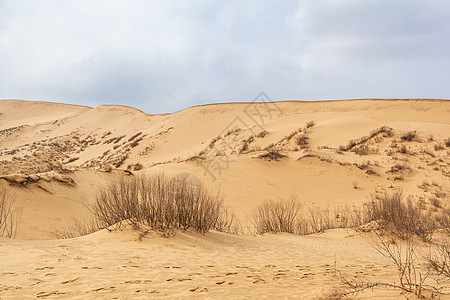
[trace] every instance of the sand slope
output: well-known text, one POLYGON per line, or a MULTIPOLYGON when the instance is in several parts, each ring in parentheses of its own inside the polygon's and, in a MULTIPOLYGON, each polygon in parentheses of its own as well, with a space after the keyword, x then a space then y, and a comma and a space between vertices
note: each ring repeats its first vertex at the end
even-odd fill
MULTIPOLYGON (((18 195, 17 204, 24 214, 23 230, 18 235, 22 238, 49 238, 51 232, 64 225, 70 215, 78 216, 86 212, 80 203, 94 201, 96 187, 104 180, 114 178, 118 172, 106 173, 102 171, 134 169, 136 164, 142 165, 141 173, 164 172, 172 174, 185 173, 193 174, 212 188, 225 194, 226 202, 240 218, 245 218, 257 204, 265 200, 295 195, 306 204, 324 206, 357 205, 366 200, 370 193, 400 187, 407 193, 427 199, 438 193, 444 203, 449 201, 449 155, 443 141, 450 137, 450 100, 364 100, 309 102, 294 101, 252 104, 244 103, 218 104, 193 107, 173 114, 150 115, 130 107, 105 105, 93 108, 51 103, 3 100, 0 105, 0 176, 13 177, 54 172, 73 179, 73 184, 20 179, 11 186, 18 195), (394 128, 394 137, 384 137, 380 134, 357 147, 366 146, 368 151, 363 155, 350 151, 339 151, 339 146, 347 144, 349 140, 367 136, 373 130, 382 126, 394 128), (278 161, 257 158, 274 149, 287 157, 278 161), (409 131, 417 131, 421 141, 406 142, 401 140, 401 135, 409 131), (411 170, 399 172, 389 172, 397 164, 407 164, 411 170), (426 189, 417 187, 424 181, 436 184, 426 189), (316 125, 304 132, 305 123, 314 120, 316 125), (298 145, 297 139, 303 136, 307 138, 307 145, 298 145), (34 224, 38 220, 47 224, 38 230, 34 224), (404 144, 409 153, 398 153, 404 144), (53 206, 61 209, 48 210, 53 206), (322 188, 325 182, 328 189, 322 188)), ((0 180, 0 184, 11 185, 11 181, 0 180)))
MULTIPOLYGON (((339 288, 341 274, 349 279, 364 278, 374 281, 383 280, 394 280, 395 269, 369 245, 362 236, 350 236, 343 230, 334 230, 325 234, 302 237, 289 235, 235 236, 214 232, 209 233, 205 236, 193 233, 180 233, 169 239, 150 235, 139 242, 136 235, 126 232, 100 232, 86 237, 69 240, 43 241, 0 241, 3 256, 0 295, 4 299, 30 298, 111 299, 158 299, 162 298, 177 299, 183 298, 196 299, 271 299, 275 298, 296 299, 309 299, 332 296, 334 286, 339 288)), ((373 290, 358 295, 363 299, 399 298, 398 292, 387 289, 373 290)))
MULTIPOLYGON (((350 277, 369 276, 371 280, 391 281, 395 279, 393 268, 369 245, 366 234, 356 234, 343 230, 334 230, 323 234, 303 237, 290 235, 234 236, 216 232, 201 235, 181 232, 169 240, 152 233, 141 241, 134 230, 115 232, 102 231, 88 236, 67 240, 53 240, 55 232, 66 229, 74 217, 81 218, 90 215, 86 206, 93 202, 99 187, 123 174, 147 174, 162 172, 170 175, 185 174, 194 175, 209 188, 224 194, 226 206, 233 210, 245 229, 253 209, 265 200, 295 196, 308 208, 360 207, 370 194, 401 189, 430 210, 450 208, 450 148, 445 145, 450 135, 450 101, 426 99, 363 100, 310 102, 292 101, 270 103, 235 103, 198 106, 171 114, 151 115, 130 107, 105 105, 94 108, 73 105, 15 100, 0 100, 0 184, 16 194, 14 209, 22 215, 17 240, 0 239, 1 258, 0 299, 39 298, 111 299, 146 298, 275 298, 309 299, 329 295, 332 289, 340 286, 341 280, 335 271, 340 270, 350 277), (415 131, 417 135, 411 142, 402 138, 406 133, 415 131), (376 129, 390 127, 391 134, 376 129), (315 124, 307 129, 310 120, 315 124)), ((398 291, 382 290, 360 294, 360 298, 401 297, 398 291)))

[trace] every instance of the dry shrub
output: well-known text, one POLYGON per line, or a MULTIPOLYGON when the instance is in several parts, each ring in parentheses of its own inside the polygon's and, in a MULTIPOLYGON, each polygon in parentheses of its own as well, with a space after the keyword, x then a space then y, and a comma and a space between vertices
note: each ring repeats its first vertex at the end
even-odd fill
POLYGON ((425 292, 432 292, 430 299, 433 299, 433 293, 440 294, 440 290, 434 286, 426 284, 428 273, 420 269, 421 260, 417 253, 417 243, 414 239, 414 236, 410 234, 406 236, 405 241, 398 241, 394 239, 388 239, 377 233, 376 233, 376 238, 372 239, 372 246, 382 255, 395 265, 399 281, 399 284, 388 284, 384 286, 400 289, 406 292, 414 294, 418 299, 422 299, 425 292))
POLYGON ((401 139, 405 141, 411 142, 412 141, 419 141, 419 137, 416 131, 411 131, 407 132, 401 136, 401 139))
POLYGON ((66 230, 62 231, 56 231, 51 234, 53 238, 58 239, 68 239, 86 235, 96 232, 108 226, 97 219, 92 217, 87 218, 81 218, 83 219, 73 218, 72 223, 66 230))
POLYGON ((309 140, 308 136, 304 135, 299 136, 296 140, 296 144, 302 147, 303 148, 305 148, 309 143, 308 138, 309 140))
POLYGON ((404 154, 408 154, 409 152, 409 151, 406 145, 404 144, 400 147, 401 148, 396 151, 399 153, 404 154))
POLYGON ((299 221, 300 209, 300 204, 294 196, 291 200, 267 201, 258 206, 253 214, 253 222, 258 233, 261 234, 268 232, 279 232, 296 233, 297 226, 299 221))
POLYGON ((441 276, 447 279, 450 279, 450 243, 447 239, 446 241, 438 242, 436 251, 431 251, 425 256, 431 269, 439 276, 441 276))
POLYGON ((383 221, 393 227, 394 233, 399 235, 400 237, 405 238, 409 235, 414 234, 418 236, 425 241, 430 241, 434 232, 436 229, 436 225, 430 215, 425 213, 420 209, 420 205, 413 202, 410 196, 406 200, 401 191, 396 191, 390 194, 386 192, 380 195, 376 195, 372 194, 370 201, 366 203, 366 210, 367 218, 371 221, 383 221))
POLYGON ((18 231, 19 215, 12 210, 12 206, 14 202, 14 196, 4 187, 0 186, 0 236, 11 238, 15 237, 18 231))
POLYGON ((140 163, 135 163, 137 164, 132 164, 127 166, 127 170, 131 170, 136 171, 142 170, 144 168, 142 164, 140 163))
POLYGON ((305 126, 307 129, 311 128, 316 125, 315 121, 312 120, 310 121, 308 123, 307 122, 305 126))
POLYGON ((389 173, 396 173, 402 171, 411 171, 411 168, 407 165, 409 164, 403 163, 405 164, 396 164, 392 166, 390 170, 386 171, 389 173))
POLYGON ((132 141, 140 135, 143 133, 141 132, 139 132, 137 133, 128 139, 128 142, 131 142, 132 141))
POLYGON ((450 138, 449 138, 444 141, 444 142, 446 146, 446 147, 450 147, 450 138))
POLYGON ((244 231, 240 223, 237 219, 233 211, 229 209, 222 208, 216 223, 213 228, 218 231, 227 233, 232 234, 242 234, 244 231))
POLYGON ((365 136, 357 139, 351 140, 349 141, 347 145, 343 145, 339 146, 339 150, 342 151, 347 151, 352 150, 355 146, 363 144, 367 142, 373 138, 380 136, 382 133, 383 137, 392 137, 394 133, 392 128, 385 126, 383 126, 378 128, 371 131, 369 135, 370 136, 365 136))
POLYGON ((355 227, 367 223, 362 210, 356 208, 344 207, 335 208, 334 210, 315 207, 309 208, 304 210, 300 202, 294 196, 289 200, 273 200, 267 201, 258 206, 253 212, 252 217, 252 222, 257 233, 262 234, 268 232, 276 233, 277 232, 283 232, 303 235, 307 235, 324 231, 330 229, 355 227))
POLYGON ((283 158, 287 157, 287 156, 282 154, 278 151, 276 150, 272 150, 274 151, 269 151, 266 153, 262 154, 257 158, 273 160, 277 161, 283 158))
POLYGON ((434 150, 437 151, 443 150, 445 148, 443 144, 439 143, 434 145, 434 150))
POLYGON ((222 210, 222 198, 218 195, 212 195, 200 184, 193 184, 186 180, 179 180, 160 174, 159 175, 147 176, 120 177, 118 181, 111 182, 99 191, 92 211, 99 221, 109 226, 125 220, 136 225, 140 223, 147 225, 154 229, 170 233, 177 228, 185 230, 191 228, 201 233, 205 233, 215 227, 222 210))
POLYGON ((345 290, 341 295, 350 296, 354 296, 367 289, 382 288, 391 288, 401 290, 404 297, 410 300, 409 293, 415 299, 441 299, 441 296, 449 296, 448 289, 449 287, 445 285, 450 278, 450 246, 448 242, 440 243, 435 247, 429 247, 429 253, 425 255, 421 254, 417 249, 419 245, 413 234, 408 234, 404 240, 399 240, 395 237, 384 236, 383 234, 376 232, 371 239, 371 243, 374 249, 391 262, 395 267, 398 278, 397 282, 390 283, 386 282, 372 282, 366 278, 362 279, 347 279, 341 275, 342 282, 350 288, 345 290))
POLYGON ((356 147, 352 149, 352 153, 353 152, 359 155, 366 155, 370 154, 370 147, 369 149, 368 145, 361 145, 358 147, 356 147))
POLYGON ((258 139, 259 138, 264 138, 268 133, 268 131, 264 130, 260 132, 257 134, 258 139))

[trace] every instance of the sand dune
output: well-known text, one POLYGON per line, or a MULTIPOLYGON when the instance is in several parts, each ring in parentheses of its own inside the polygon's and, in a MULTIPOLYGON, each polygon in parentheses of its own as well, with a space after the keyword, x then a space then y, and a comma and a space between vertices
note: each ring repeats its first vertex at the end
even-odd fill
MULTIPOLYGON (((246 226, 250 213, 265 200, 295 196, 308 208, 359 207, 373 193, 400 189, 432 209, 432 200, 437 198, 443 209, 448 208, 450 197, 450 149, 445 144, 450 135, 450 101, 427 99, 363 100, 309 102, 295 101, 260 103, 231 103, 197 106, 172 114, 152 115, 127 106, 103 105, 95 108, 53 103, 16 100, 0 100, 0 185, 7 187, 16 194, 15 210, 22 214, 17 240, 1 239, 0 244, 3 253, 0 297, 6 299, 33 297, 107 298, 112 294, 123 300, 129 295, 138 298, 156 297, 255 298, 277 296, 307 299, 325 294, 340 281, 334 270, 334 261, 353 276, 358 272, 386 280, 392 278, 392 271, 367 242, 366 237, 339 230, 303 237, 287 235, 235 236, 214 232, 204 236, 193 233, 179 233, 173 238, 148 237, 140 243, 132 231, 110 233, 103 231, 87 236, 68 240, 53 240, 55 232, 66 228, 73 218, 90 214, 85 204, 93 203, 99 187, 123 174, 151 174, 161 172, 172 175, 183 173, 194 175, 209 188, 224 195, 226 204, 246 226), (392 137, 373 131, 384 126, 393 129, 392 137), (405 133, 415 131, 418 137, 411 141, 401 139, 405 133), (401 170, 395 169, 398 164, 409 167, 401 170)), ((383 290, 363 293, 361 297, 399 297, 399 292, 383 290)))

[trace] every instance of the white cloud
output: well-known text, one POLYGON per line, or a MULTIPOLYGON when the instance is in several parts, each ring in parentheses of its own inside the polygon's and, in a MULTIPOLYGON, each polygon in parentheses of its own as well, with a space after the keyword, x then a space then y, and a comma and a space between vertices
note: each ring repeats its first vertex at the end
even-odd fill
POLYGON ((419 1, 356 0, 290 1, 215 1, 199 0, 193 1, 171 0, 167 1, 45 0, 0 0, 0 98, 18 98, 63 101, 92 105, 104 103, 117 103, 136 106, 152 113, 177 110, 192 105, 216 101, 234 101, 251 100, 262 89, 275 99, 325 99, 367 97, 448 97, 450 73, 444 67, 450 62, 448 37, 450 33, 447 17, 450 10, 445 0, 419 1))

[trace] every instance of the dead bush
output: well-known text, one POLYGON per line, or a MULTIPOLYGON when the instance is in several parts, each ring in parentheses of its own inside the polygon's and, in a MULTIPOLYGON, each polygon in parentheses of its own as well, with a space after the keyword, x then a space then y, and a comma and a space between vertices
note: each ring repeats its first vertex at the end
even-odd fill
POLYGON ((444 141, 444 142, 446 146, 446 147, 450 147, 450 138, 449 138, 444 141))
POLYGON ((139 132, 137 133, 128 139, 128 142, 131 142, 132 141, 140 135, 143 133, 141 132, 139 132))
POLYGON ((206 233, 215 226, 221 213, 222 199, 219 195, 213 195, 200 184, 192 184, 188 181, 169 177, 160 174, 151 176, 138 176, 120 177, 118 181, 111 182, 99 191, 95 203, 92 207, 92 211, 99 221, 109 226, 125 220, 134 224, 142 223, 156 230, 161 230, 168 234, 176 229, 186 230, 191 228, 201 233, 206 233))
POLYGON ((287 156, 282 154, 279 152, 275 150, 273 151, 268 151, 267 153, 263 154, 260 155, 259 158, 273 160, 277 161, 283 158, 287 157, 287 156))
POLYGON ((260 132, 257 134, 258 139, 259 138, 264 138, 268 133, 268 131, 264 130, 260 132))
POLYGON ((445 148, 443 144, 439 143, 434 145, 434 150, 437 151, 443 150, 445 148))
POLYGON ((446 241, 438 242, 436 251, 430 251, 426 256, 426 258, 430 267, 438 276, 442 276, 448 280, 450 277, 450 243, 447 239, 446 241))
POLYGON ((389 171, 386 172, 390 173, 395 173, 403 171, 411 171, 411 169, 406 163, 404 164, 397 164, 393 165, 389 171))
POLYGON ((404 143, 397 152, 403 154, 408 154, 409 152, 407 147, 404 143))
POLYGON ((222 208, 221 212, 214 227, 215 230, 231 234, 239 234, 243 233, 243 229, 240 223, 237 219, 233 211, 229 209, 222 208))
POLYGON ((363 144, 367 142, 373 138, 380 136, 381 134, 385 137, 389 137, 393 136, 393 129, 389 127, 385 126, 383 126, 376 129, 375 129, 370 132, 369 136, 364 136, 360 138, 352 140, 349 141, 347 145, 343 145, 339 146, 339 150, 342 151, 347 151, 352 150, 355 146, 363 144))
POLYGON ((307 129, 311 128, 316 125, 315 121, 312 120, 310 121, 308 123, 307 122, 305 126, 307 129))
POLYGON ((68 239, 86 235, 87 235, 98 231, 108 226, 92 216, 87 218, 82 218, 80 219, 76 218, 72 218, 72 224, 68 226, 66 230, 52 232, 51 236, 57 239, 68 239))
POLYGON ((439 292, 437 288, 430 285, 426 285, 426 280, 428 275, 419 268, 420 262, 420 258, 417 254, 417 244, 411 234, 407 236, 404 242, 388 239, 377 233, 376 233, 376 238, 372 239, 372 244, 375 249, 376 250, 390 261, 396 266, 399 284, 388 284, 387 286, 400 289, 406 292, 411 293, 417 296, 417 299, 421 299, 425 290, 435 292, 439 292))
POLYGON ((413 233, 425 241, 430 241, 434 232, 436 229, 436 225, 431 216, 426 214, 420 209, 420 205, 413 202, 412 198, 408 197, 406 200, 401 191, 395 191, 395 192, 378 195, 372 194, 370 201, 366 203, 366 212, 368 220, 378 221, 382 221, 391 226, 395 234, 399 235, 400 237, 405 238, 413 233))
POLYGON ((0 186, 0 236, 11 238, 15 237, 18 231, 19 215, 12 210, 12 206, 14 202, 14 196, 4 187, 0 186))
POLYGON ((295 233, 298 225, 300 210, 300 205, 294 196, 291 200, 267 201, 258 206, 252 216, 253 222, 258 233, 261 234, 268 232, 272 232, 274 233, 278 232, 295 233))
POLYGON ((309 140, 308 136, 304 135, 299 136, 296 140, 296 144, 300 146, 302 147, 300 148, 305 148, 309 143, 308 138, 309 140))
POLYGON ((252 220, 254 227, 257 233, 262 234, 268 232, 282 232, 305 235, 322 232, 329 229, 357 227, 367 222, 362 210, 357 208, 343 207, 338 207, 334 209, 314 207, 303 209, 303 205, 294 197, 289 200, 285 200, 281 199, 276 201, 273 200, 264 202, 253 211, 252 220))
POLYGON ((132 164, 127 166, 127 170, 131 170, 136 171, 142 170, 144 168, 142 164, 140 163, 134 163, 136 164, 132 164))
POLYGON ((401 140, 410 142, 413 141, 419 141, 419 137, 416 131, 410 131, 408 132, 407 132, 401 136, 401 140))
POLYGON ((352 151, 353 152, 359 155, 368 155, 370 152, 370 150, 368 146, 366 145, 361 145, 361 146, 353 148, 352 151))

